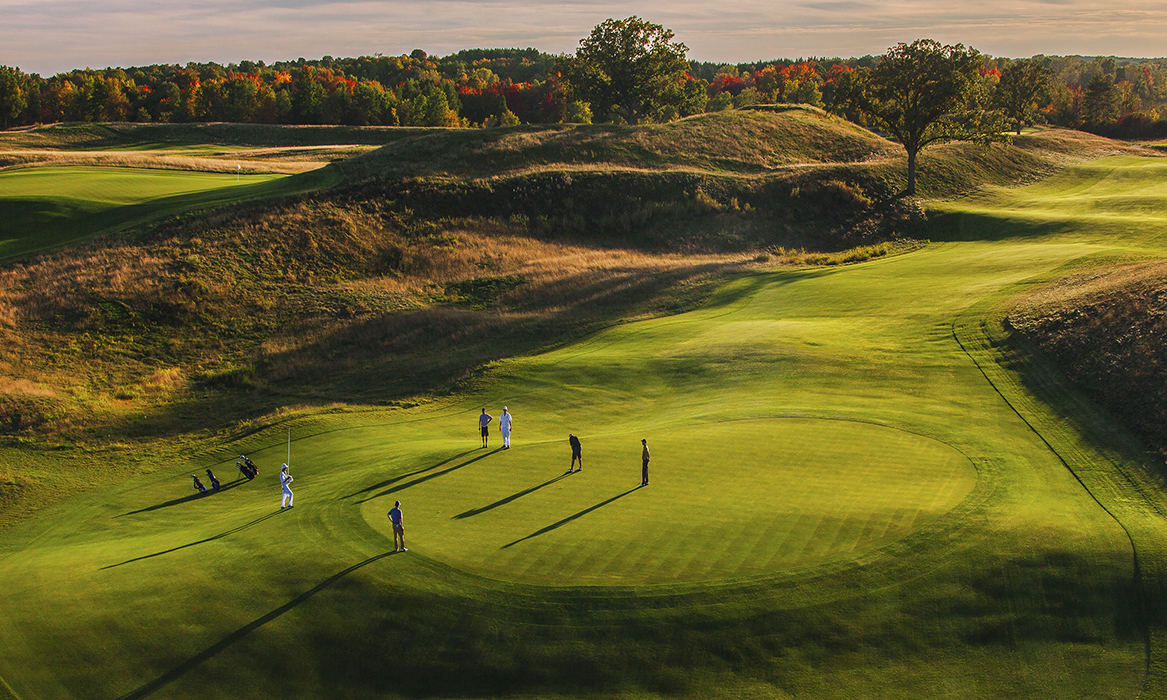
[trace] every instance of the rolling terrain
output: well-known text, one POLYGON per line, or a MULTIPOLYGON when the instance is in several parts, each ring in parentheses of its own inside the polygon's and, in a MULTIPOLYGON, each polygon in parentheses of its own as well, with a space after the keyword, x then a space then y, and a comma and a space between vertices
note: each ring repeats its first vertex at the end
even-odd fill
MULTIPOLYGON (((507 182, 573 170, 573 145, 517 171, 504 166, 511 146, 448 144, 498 176, 447 171, 439 148, 421 200, 449 208, 431 220, 401 219, 400 196, 378 209, 371 200, 414 190, 379 162, 406 160, 405 140, 341 164, 333 201, 315 194, 219 219, 181 221, 104 238, 23 265, 46 274, 81 251, 126 277, 92 286, 104 299, 119 299, 127 315, 77 315, 24 346, 25 359, 71 333, 100 331, 123 348, 58 350, 62 369, 82 358, 123 371, 123 388, 168 352, 193 364, 204 350, 126 340, 129 328, 159 329, 133 260, 199 258, 161 276, 230 270, 236 285, 168 310, 200 333, 235 317, 340 318, 313 340, 272 344, 271 326, 247 326, 281 362, 219 364, 216 384, 182 386, 185 368, 109 410, 140 417, 109 446, 82 428, 42 426, 0 449, 7 494, 39 502, 0 533, 0 691, 17 698, 270 696, 425 697, 1160 697, 1167 651, 1160 600, 1167 589, 1167 506, 1139 440, 1060 377, 1049 360, 1009 334, 1004 319, 1022 299, 1072 271, 1120 259, 1162 257, 1167 160, 1123 156, 1072 164, 1114 147, 1053 132, 986 153, 954 145, 930 161, 937 193, 982 185, 972 196, 929 203, 932 244, 888 249, 857 264, 808 266, 806 254, 711 245, 695 260, 650 235, 642 249, 600 253, 618 231, 571 239, 479 208, 476 190, 498 192, 507 182), (214 436, 175 432, 157 414, 190 421, 198 401, 239 417, 235 402, 311 393, 331 406, 273 410, 214 436), (436 385, 483 358, 458 347, 516 337, 516 327, 530 334, 444 392, 418 397, 394 377, 415 367, 423 384, 436 385), (319 306, 258 307, 274 288, 250 283, 244 251, 267 251, 281 281, 319 306), (480 449, 475 414, 507 404, 516 415, 514 450, 480 449), (473 252, 429 267, 384 268, 386 240, 414 259, 445 234, 473 252), (275 475, 289 437, 297 507, 279 513, 275 475), (399 498, 405 508, 409 553, 393 553, 385 511, 399 498), (499 330, 502 322, 575 298, 575 313, 499 330), (350 327, 323 289, 366 290, 350 327), (188 477, 210 467, 225 482, 223 492, 196 497, 188 477), (566 476, 568 431, 584 440, 585 470, 566 476), (261 465, 257 481, 237 480, 233 462, 244 451, 261 465), (653 449, 651 486, 638 488, 640 438, 653 449), (313 233, 315 255, 286 242, 288 231, 313 233), (527 257, 487 257, 499 239, 527 257), (565 281, 605 275, 611 284, 597 290, 565 281), (507 291, 480 280, 524 277, 507 291), (416 399, 375 406, 376 393, 416 399), (1059 174, 1025 187, 1007 186, 1060 169, 1059 174), (536 273, 540 257, 567 271, 536 273)), ((690 148, 671 153, 649 133, 634 136, 667 165, 639 156, 638 171, 698 169, 720 210, 705 205, 709 231, 739 216, 760 231, 779 209, 715 199, 718 193, 775 191, 821 167, 854 193, 879 180, 894 188, 895 151, 859 133, 830 163, 765 164, 745 149, 736 165, 690 148)), ((63 290, 31 304, 9 293, 10 329, 72 309, 63 290)), ((520 130, 471 135, 556 142, 573 134, 552 129, 531 136, 520 130)), ((66 385, 60 371, 40 374, 44 393, 66 385)))

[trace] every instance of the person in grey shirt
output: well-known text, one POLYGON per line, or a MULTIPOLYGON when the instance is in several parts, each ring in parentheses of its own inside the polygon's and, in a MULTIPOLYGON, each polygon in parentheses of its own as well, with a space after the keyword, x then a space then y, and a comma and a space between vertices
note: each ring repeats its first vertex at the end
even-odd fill
POLYGON ((492 415, 487 414, 485 408, 483 408, 479 417, 479 424, 482 441, 482 447, 487 449, 488 445, 489 431, 488 425, 493 419, 492 415))

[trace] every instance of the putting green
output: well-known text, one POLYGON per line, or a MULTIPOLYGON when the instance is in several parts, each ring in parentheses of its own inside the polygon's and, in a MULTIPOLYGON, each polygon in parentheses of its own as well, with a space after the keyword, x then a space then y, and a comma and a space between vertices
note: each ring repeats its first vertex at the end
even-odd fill
POLYGON ((774 572, 854 556, 904 536, 950 510, 974 489, 977 472, 963 455, 943 443, 892 428, 855 421, 787 418, 698 425, 665 431, 585 438, 586 470, 567 476, 567 443, 518 444, 510 451, 473 452, 412 471, 380 490, 363 495, 361 513, 374 528, 392 538, 385 513, 396 499, 428 506, 409 519, 411 544, 456 566, 493 577, 542 583, 581 584, 638 584, 721 578, 774 572), (646 437, 653 449, 650 488, 640 489, 639 437, 646 437), (865 444, 868 458, 856 461, 852 445, 865 444))
POLYGON ((274 194, 285 176, 268 174, 248 175, 107 167, 32 167, 0 172, 0 260, 71 242, 105 229, 195 207, 220 205, 262 194, 274 194))

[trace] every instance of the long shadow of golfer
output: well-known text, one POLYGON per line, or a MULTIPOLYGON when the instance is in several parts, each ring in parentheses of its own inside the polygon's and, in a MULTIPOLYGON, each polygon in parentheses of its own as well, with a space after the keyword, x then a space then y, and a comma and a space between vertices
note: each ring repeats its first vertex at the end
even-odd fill
POLYGON ((547 533, 565 525, 587 514, 639 490, 638 486, 610 498, 578 512, 570 516, 519 539, 502 546, 500 549, 506 549, 527 540, 547 533))
POLYGON ((205 492, 192 494, 187 496, 167 501, 162 503, 121 514, 114 517, 120 517, 148 512, 177 505, 207 497, 229 490, 247 481, 247 480, 241 477, 233 481, 222 485, 218 492, 209 489, 205 492))
POLYGON ((363 503, 384 496, 405 490, 432 479, 448 474, 492 455, 502 450, 501 447, 456 465, 437 472, 431 473, 408 482, 396 485, 366 498, 357 501, 357 503, 363 503))
POLYGON ((164 555, 170 553, 201 544, 210 542, 247 529, 281 513, 283 510, 272 512, 248 523, 207 538, 158 552, 133 558, 122 562, 101 567, 100 571, 118 567, 127 564, 164 555))
POLYGON ((383 558, 394 554, 394 551, 387 551, 353 565, 335 574, 284 604, 236 630, 198 654, 185 661, 161 676, 120 697, 118 700, 138 700, 150 695, 186 674, 255 630, 305 602, 319 592, 335 583, 345 576, 383 558))
POLYGON ((360 495, 398 482, 405 479, 434 470, 462 457, 476 452, 478 450, 469 450, 462 453, 447 458, 431 466, 401 475, 381 482, 341 497, 342 499, 360 495))
POLYGON ((454 516, 455 519, 462 519, 472 517, 504 505, 552 484, 568 476, 568 474, 563 474, 543 483, 529 488, 506 497, 488 505, 478 508, 469 510, 454 516))

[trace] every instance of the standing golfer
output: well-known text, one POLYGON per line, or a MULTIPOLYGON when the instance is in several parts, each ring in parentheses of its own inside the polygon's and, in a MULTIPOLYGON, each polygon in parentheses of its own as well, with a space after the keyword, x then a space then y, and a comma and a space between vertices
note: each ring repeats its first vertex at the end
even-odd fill
POLYGON ((578 471, 582 471, 582 447, 578 438, 573 434, 569 434, 569 444, 572 450, 572 459, 571 464, 569 467, 568 473, 572 473, 574 467, 577 461, 579 462, 579 467, 578 471))
POLYGON ((646 439, 642 439, 642 481, 641 486, 647 486, 649 483, 649 468, 650 454, 646 439))
POLYGON ((387 514, 392 524, 394 536, 395 552, 404 552, 408 551, 405 546, 404 537, 403 514, 400 508, 401 503, 398 499, 393 507, 387 514))
POLYGON ((482 441, 482 447, 486 448, 488 445, 489 430, 488 425, 493 419, 492 415, 487 414, 485 408, 482 408, 482 411, 479 417, 479 424, 482 441))
POLYGON ((510 449, 510 440, 512 421, 512 414, 510 414, 508 409, 505 405, 499 418, 499 428, 502 436, 504 449, 510 449))
POLYGON ((282 495, 281 510, 293 508, 293 494, 290 485, 294 479, 290 474, 288 464, 282 464, 280 475, 280 481, 282 489, 282 495))

